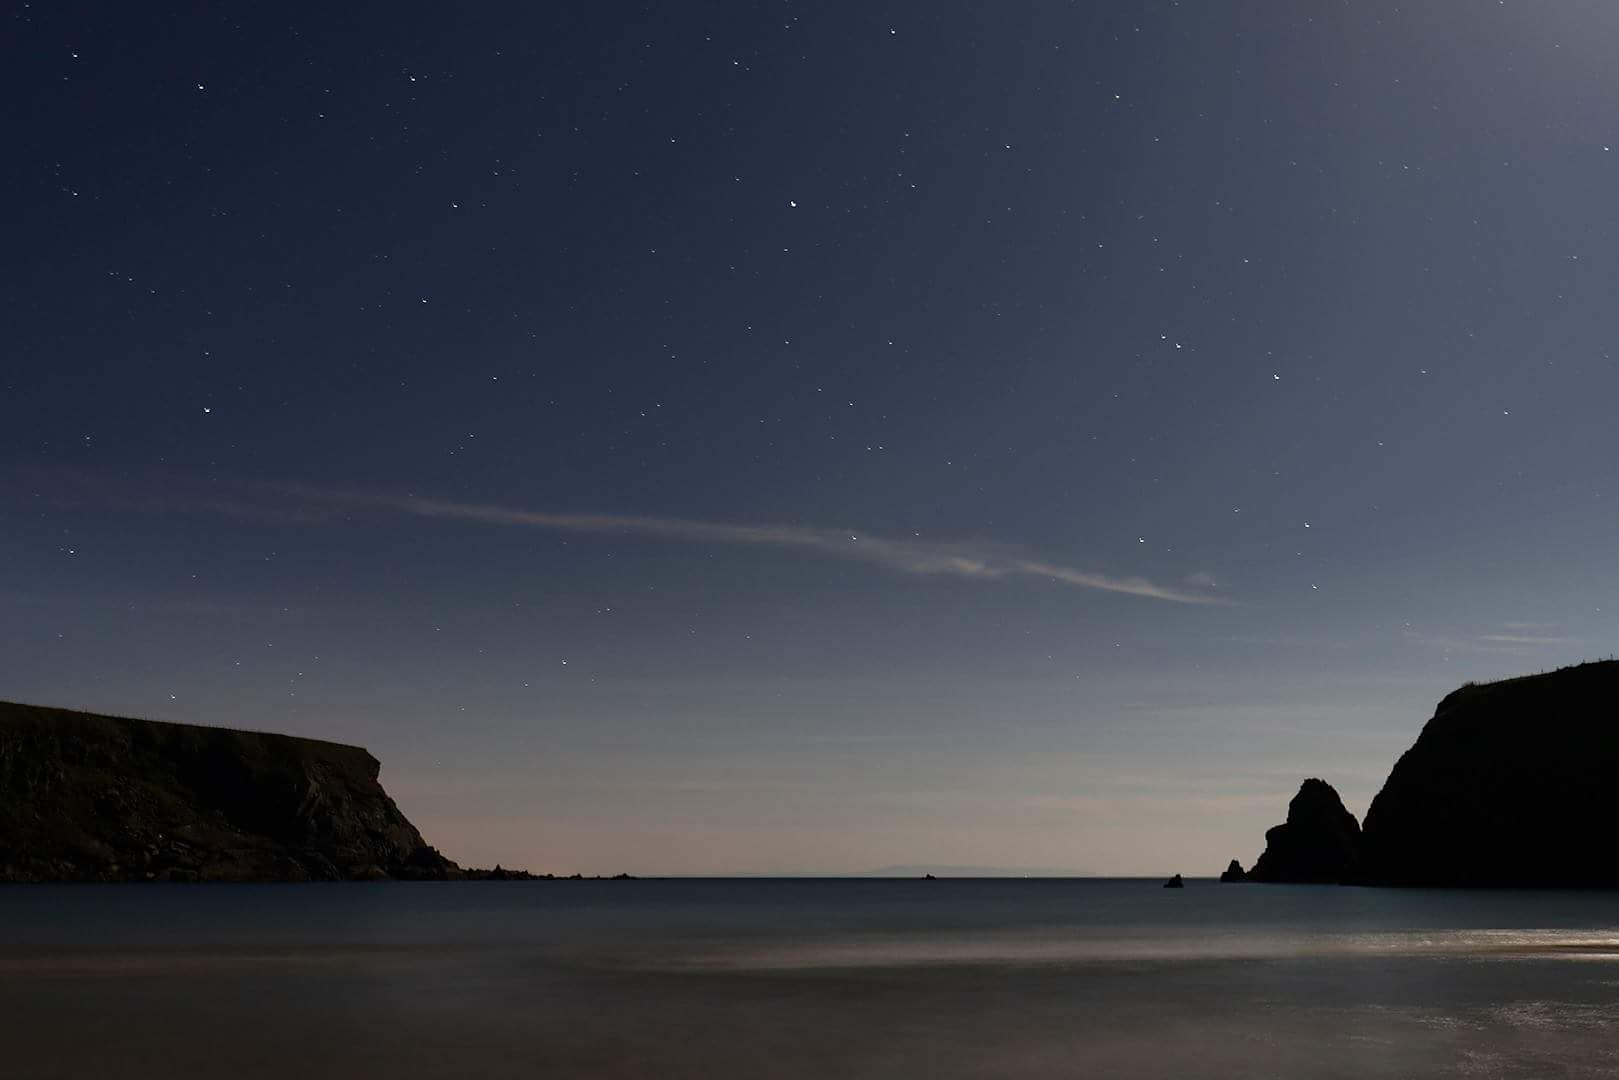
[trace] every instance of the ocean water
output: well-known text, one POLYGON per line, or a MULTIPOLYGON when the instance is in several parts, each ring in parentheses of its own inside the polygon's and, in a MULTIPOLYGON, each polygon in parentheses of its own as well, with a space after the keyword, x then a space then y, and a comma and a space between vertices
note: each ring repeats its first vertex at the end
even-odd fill
POLYGON ((1189 883, 1181 892, 1138 880, 656 880, 364 885, 35 887, 0 888, 0 1073, 9 1078, 568 1077, 746 1078, 1093 1077, 1619 1077, 1619 894, 1592 892, 1442 892, 1189 883))

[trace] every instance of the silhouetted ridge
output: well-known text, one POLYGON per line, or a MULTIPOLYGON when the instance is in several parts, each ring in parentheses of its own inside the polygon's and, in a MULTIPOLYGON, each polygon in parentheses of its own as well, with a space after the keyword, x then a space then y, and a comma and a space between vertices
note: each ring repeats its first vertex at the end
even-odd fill
POLYGON ((1306 779, 1289 804, 1286 822, 1266 831, 1266 847, 1245 880, 1275 883, 1339 883, 1354 875, 1360 859, 1361 830, 1356 818, 1344 807, 1336 789, 1321 779, 1306 779))
POLYGON ((362 748, 288 736, 131 719, 0 702, 0 882, 162 880, 275 881, 458 877, 459 868, 427 844, 378 783, 380 762, 362 748))
POLYGON ((1604 661, 1498 682, 1465 686, 1444 697, 1414 744, 1399 760, 1366 814, 1363 880, 1376 884, 1455 886, 1619 886, 1619 865, 1610 852, 1619 822, 1615 780, 1619 773, 1619 662, 1604 661))

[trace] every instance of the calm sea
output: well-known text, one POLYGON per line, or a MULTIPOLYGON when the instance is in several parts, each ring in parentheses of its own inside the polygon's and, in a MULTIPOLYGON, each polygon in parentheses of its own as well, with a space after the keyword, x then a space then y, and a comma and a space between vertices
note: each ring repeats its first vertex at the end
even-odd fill
POLYGON ((832 1077, 1619 1077, 1619 893, 1459 892, 1191 884, 1176 892, 1152 882, 1077 880, 672 880, 668 881, 183 887, 19 887, 0 890, 0 1075, 23 1078, 832 1077))

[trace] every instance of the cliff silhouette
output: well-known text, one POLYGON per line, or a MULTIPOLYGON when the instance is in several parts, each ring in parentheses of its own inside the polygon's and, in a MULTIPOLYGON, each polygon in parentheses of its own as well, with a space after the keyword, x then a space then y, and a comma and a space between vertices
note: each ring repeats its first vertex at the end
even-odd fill
POLYGON ((150 721, 0 702, 0 882, 69 881, 282 881, 456 878, 464 872, 427 843, 379 784, 380 762, 363 748, 289 736, 150 721))
POLYGON ((1619 758, 1619 662, 1603 661, 1491 683, 1466 685, 1443 698, 1413 746, 1402 755, 1366 813, 1362 882, 1397 885, 1589 887, 1619 885, 1619 866, 1607 854, 1619 817, 1614 785, 1619 758))
POLYGON ((1619 763, 1619 660, 1585 663, 1551 672, 1462 687, 1443 698, 1414 743, 1397 761, 1358 829, 1329 784, 1309 779, 1290 805, 1287 823, 1267 832, 1267 849, 1247 880, 1443 887, 1619 887, 1619 866, 1605 851, 1619 821, 1614 779, 1619 763))

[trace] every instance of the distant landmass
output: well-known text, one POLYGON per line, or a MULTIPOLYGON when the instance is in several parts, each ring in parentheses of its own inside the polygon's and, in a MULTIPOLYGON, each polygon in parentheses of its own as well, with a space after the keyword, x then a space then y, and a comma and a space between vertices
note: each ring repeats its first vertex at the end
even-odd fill
POLYGON ((971 878, 1046 878, 1077 877, 1094 876, 1082 870, 1034 867, 1020 867, 938 864, 917 864, 889 866, 852 875, 858 877, 922 877, 930 874, 936 877, 971 878))
POLYGON ((0 702, 0 882, 83 881, 217 881, 418 880, 526 876, 512 871, 465 871, 428 844, 378 783, 380 763, 363 748, 288 736, 132 719, 0 702))
POLYGON ((1466 685, 1444 697, 1412 747, 1403 754, 1368 809, 1363 830, 1327 782, 1309 778, 1289 805, 1287 822, 1267 831, 1265 852, 1245 876, 1235 861, 1221 880, 1446 887, 1619 887, 1619 867, 1607 850, 1619 821, 1613 783, 1619 763, 1619 661, 1602 661, 1496 682, 1466 685))

